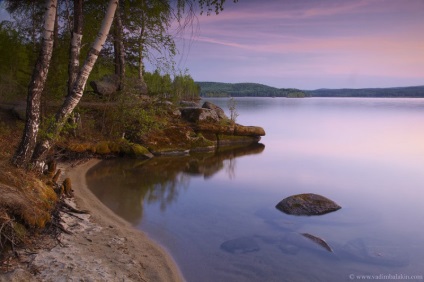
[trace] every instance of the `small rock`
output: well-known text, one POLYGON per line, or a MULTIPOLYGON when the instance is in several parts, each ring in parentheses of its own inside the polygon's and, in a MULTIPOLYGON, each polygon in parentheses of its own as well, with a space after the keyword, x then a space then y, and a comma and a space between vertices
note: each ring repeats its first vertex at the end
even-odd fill
POLYGON ((277 209, 287 214, 296 215, 321 215, 335 211, 340 209, 341 207, 333 201, 320 195, 309 193, 305 194, 300 194, 291 196, 286 198, 279 202, 276 206, 277 209))

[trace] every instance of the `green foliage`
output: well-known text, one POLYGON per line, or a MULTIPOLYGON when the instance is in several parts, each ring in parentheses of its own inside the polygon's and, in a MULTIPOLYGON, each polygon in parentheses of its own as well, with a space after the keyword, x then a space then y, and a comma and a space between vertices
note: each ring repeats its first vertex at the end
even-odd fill
POLYGON ((187 71, 183 74, 176 75, 172 81, 170 74, 161 75, 158 69, 152 73, 146 72, 144 76, 144 79, 148 87, 149 95, 169 99, 174 101, 187 100, 195 100, 199 98, 200 88, 194 81, 187 71))
POLYGON ((126 44, 126 51, 128 55, 127 60, 131 65, 139 67, 140 59, 145 59, 158 68, 164 70, 171 70, 174 66, 173 58, 177 52, 175 43, 173 38, 169 31, 173 17, 173 12, 171 6, 165 1, 139 0, 123 1, 121 16, 125 32, 124 33, 126 44))
POLYGON ((180 72, 180 74, 175 76, 174 78, 173 85, 173 95, 175 99, 180 100, 195 100, 199 98, 200 91, 200 87, 194 82, 193 78, 189 75, 187 69, 184 73, 180 72))
POLYGON ((31 62, 29 47, 25 42, 24 38, 15 30, 10 22, 4 21, 0 23, 0 74, 1 72, 0 81, 0 91, 3 95, 0 95, 1 99, 12 99, 16 97, 22 98, 27 92, 28 83, 30 78, 31 70, 30 64, 31 62))
POLYGON ((123 136, 129 140, 137 140, 141 138, 150 131, 157 129, 160 125, 157 120, 157 116, 160 115, 163 108, 157 105, 150 103, 144 103, 135 96, 127 86, 125 91, 121 92, 116 102, 112 105, 107 105, 104 110, 102 132, 114 138, 118 138, 123 136))
POLYGON ((73 134, 74 130, 77 128, 77 124, 73 124, 69 122, 65 123, 62 129, 62 135, 56 137, 54 133, 49 132, 49 128, 55 127, 56 119, 54 115, 49 115, 45 117, 44 117, 41 124, 39 131, 39 136, 40 138, 53 140, 55 138, 65 138, 71 134, 73 134))
POLYGON ((169 74, 167 74, 163 76, 160 74, 159 70, 155 70, 153 73, 147 72, 144 75, 144 79, 147 85, 148 89, 150 95, 155 96, 162 96, 166 97, 172 93, 172 81, 169 74))

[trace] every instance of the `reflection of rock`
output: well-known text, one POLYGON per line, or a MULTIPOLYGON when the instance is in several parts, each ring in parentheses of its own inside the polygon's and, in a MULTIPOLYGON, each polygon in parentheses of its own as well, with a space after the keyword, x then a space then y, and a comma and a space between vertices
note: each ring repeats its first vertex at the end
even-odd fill
POLYGON ((246 155, 258 154, 262 153, 265 147, 263 144, 257 143, 247 146, 221 149, 217 152, 212 154, 200 154, 192 157, 188 163, 184 171, 192 175, 202 175, 205 177, 209 177, 213 175, 217 172, 224 168, 224 160, 230 160, 246 155))
POLYGON ((362 239, 355 239, 348 242, 342 249, 343 254, 348 258, 357 261, 364 263, 374 264, 386 266, 405 266, 409 264, 408 254, 399 247, 393 245, 388 242, 385 242, 379 239, 362 239))
POLYGON ((310 193, 308 194, 300 194, 291 196, 280 201, 276 206, 277 209, 285 213, 295 215, 320 215, 335 211, 340 209, 341 207, 331 200, 320 195, 310 193))
POLYGON ((234 254, 243 253, 255 252, 260 250, 259 246, 256 242, 252 237, 241 237, 239 238, 233 239, 225 242, 221 244, 220 248, 223 250, 234 254))

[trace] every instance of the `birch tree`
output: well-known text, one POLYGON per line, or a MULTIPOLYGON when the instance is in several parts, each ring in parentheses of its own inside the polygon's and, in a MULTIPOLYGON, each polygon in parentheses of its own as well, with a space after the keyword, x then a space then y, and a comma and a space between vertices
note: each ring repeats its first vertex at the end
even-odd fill
POLYGON ((110 0, 108 6, 107 10, 97 37, 89 52, 85 61, 79 72, 70 94, 66 98, 62 106, 56 114, 55 119, 55 123, 49 128, 45 138, 37 145, 32 160, 37 168, 42 168, 48 151, 52 146, 55 140, 59 134, 70 115, 79 102, 82 97, 85 86, 92 69, 97 60, 98 56, 104 45, 110 30, 119 1, 117 0, 110 0))
POLYGON ((45 5, 45 12, 42 37, 42 44, 28 89, 26 115, 27 116, 22 139, 20 144, 12 160, 15 165, 20 166, 24 166, 28 164, 31 159, 37 140, 40 122, 40 109, 41 97, 46 81, 52 55, 53 47, 54 29, 57 5, 57 0, 46 0, 45 5))
POLYGON ((71 39, 69 54, 68 77, 68 96, 72 94, 73 87, 77 78, 79 67, 79 61, 82 41, 83 31, 83 0, 73 0, 73 25, 71 39))

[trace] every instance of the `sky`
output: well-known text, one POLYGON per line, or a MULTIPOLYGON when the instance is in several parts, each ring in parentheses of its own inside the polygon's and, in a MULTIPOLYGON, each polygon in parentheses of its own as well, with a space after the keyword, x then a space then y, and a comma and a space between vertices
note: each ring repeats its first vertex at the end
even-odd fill
MULTIPOLYGON (((231 0, 226 0, 223 11, 218 15, 199 15, 193 29, 187 28, 185 33, 176 39, 180 52, 176 59, 177 67, 182 70, 187 69, 195 81, 237 82, 254 82, 280 88, 297 88, 307 90, 323 88, 364 88, 409 86, 424 85, 424 0, 239 0, 236 4, 231 0)), ((0 19, 6 19, 6 14, 0 8, 0 19)))
POLYGON ((177 41, 181 54, 177 60, 179 69, 187 69, 195 81, 238 82, 254 82, 280 88, 297 88, 306 90, 324 88, 364 88, 409 86, 424 85, 424 0, 245 0, 240 0, 236 4, 231 0, 227 0, 223 11, 218 15, 198 16, 198 23, 193 34, 190 29, 177 41))

